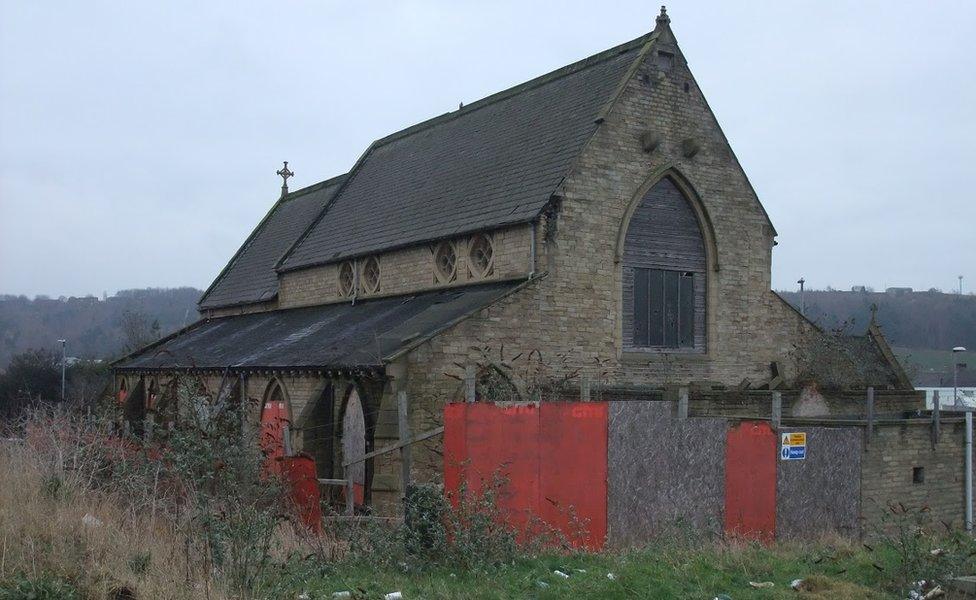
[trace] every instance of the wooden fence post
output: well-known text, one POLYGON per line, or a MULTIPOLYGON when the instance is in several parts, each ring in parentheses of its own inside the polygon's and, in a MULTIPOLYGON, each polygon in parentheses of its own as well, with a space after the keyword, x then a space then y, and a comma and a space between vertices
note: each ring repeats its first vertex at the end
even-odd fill
MULTIPOLYGON (((408 398, 406 392, 401 390, 397 393, 398 409, 398 425, 400 442, 405 441, 410 439, 410 435, 408 415, 408 398)), ((402 488, 404 499, 406 499, 410 484, 411 464, 411 449, 409 443, 401 448, 401 474, 402 488)))
POLYGON ((468 365, 465 369, 465 401, 470 403, 476 401, 476 371, 474 365, 468 365))
POLYGON ((354 491, 352 479, 348 473, 345 474, 346 480, 346 484, 345 488, 346 492, 346 501, 345 512, 347 516, 354 516, 354 491))
POLYGON ((873 387, 867 387, 866 408, 866 417, 867 421, 866 434, 866 439, 865 448, 869 445, 874 433, 874 408, 875 392, 873 387))
POLYGON ((778 429, 781 427, 782 413, 782 393, 778 391, 773 391, 771 399, 771 424, 774 429, 778 429))
POLYGON ((678 418, 683 420, 688 418, 689 412, 689 392, 687 387, 680 387, 678 391, 678 418))
POLYGON ((938 390, 934 390, 933 395, 932 424, 932 449, 935 450, 940 438, 940 399, 938 390))

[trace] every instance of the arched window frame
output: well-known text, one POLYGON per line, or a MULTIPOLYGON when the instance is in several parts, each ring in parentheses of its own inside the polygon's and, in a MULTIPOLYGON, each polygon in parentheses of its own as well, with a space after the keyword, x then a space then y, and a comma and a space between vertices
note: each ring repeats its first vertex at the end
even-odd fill
POLYGON ((618 315, 616 333, 618 351, 622 352, 624 357, 631 356, 640 357, 649 354, 669 354, 692 357, 707 357, 711 347, 712 332, 714 328, 715 302, 714 278, 712 274, 720 270, 714 228, 702 201, 695 189, 683 174, 671 165, 652 174, 633 196, 627 207, 617 235, 614 258, 617 280, 617 311, 618 315), (681 194, 696 217, 704 246, 705 261, 704 280, 704 346, 692 348, 670 347, 626 347, 624 329, 624 258, 627 234, 633 217, 646 196, 652 188, 665 179, 669 180, 681 194))

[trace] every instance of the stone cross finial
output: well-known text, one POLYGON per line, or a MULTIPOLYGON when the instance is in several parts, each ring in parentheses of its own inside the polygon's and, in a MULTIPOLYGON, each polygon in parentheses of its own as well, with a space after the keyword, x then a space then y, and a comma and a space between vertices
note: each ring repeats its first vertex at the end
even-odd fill
POLYGON ((282 177, 283 180, 281 196, 285 196, 288 192, 287 180, 296 174, 288 169, 288 161, 284 161, 284 165, 283 168, 277 171, 276 174, 282 177))
POLYGON ((876 317, 878 310, 878 306, 875 302, 870 305, 871 318, 870 316, 870 325, 876 325, 876 317))
POLYGON ((656 19, 657 26, 666 26, 670 23, 670 19, 667 14, 666 6, 662 5, 660 13, 656 19))

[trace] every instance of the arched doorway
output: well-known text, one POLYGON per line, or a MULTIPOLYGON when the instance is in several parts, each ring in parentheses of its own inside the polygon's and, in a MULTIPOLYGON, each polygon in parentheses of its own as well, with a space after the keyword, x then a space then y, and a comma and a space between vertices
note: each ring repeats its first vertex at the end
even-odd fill
MULTIPOLYGON (((363 457, 367 451, 365 414, 361 397, 357 389, 352 387, 347 396, 342 422, 342 448, 343 462, 363 457)), ((352 481, 355 505, 364 505, 366 498, 366 461, 360 461, 344 469, 344 477, 352 481)))
POLYGON ((335 423, 336 416, 334 410, 334 387, 332 383, 327 383, 315 402, 309 407, 300 424, 302 439, 302 451, 314 457, 318 478, 333 478, 335 423))
POLYGON ((124 406, 128 393, 128 388, 126 379, 122 378, 119 383, 117 400, 118 398, 118 404, 124 406))
POLYGON ((145 388, 145 382, 141 377, 130 393, 125 394, 122 405, 123 421, 129 433, 137 437, 141 437, 144 433, 144 426, 146 415, 145 388))
POLYGON ((269 472, 280 473, 280 459, 291 454, 290 450, 289 415, 288 404, 280 382, 274 381, 270 386, 266 394, 261 413, 260 424, 259 442, 261 450, 266 458, 266 468, 269 472))

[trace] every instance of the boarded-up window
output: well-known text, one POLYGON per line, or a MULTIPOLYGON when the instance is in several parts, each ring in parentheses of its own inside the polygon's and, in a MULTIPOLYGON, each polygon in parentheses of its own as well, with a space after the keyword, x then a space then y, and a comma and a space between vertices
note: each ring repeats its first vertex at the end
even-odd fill
POLYGON ((623 260, 623 340, 625 349, 680 349, 684 351, 702 352, 706 349, 705 322, 706 259, 703 238, 696 214, 688 201, 671 180, 664 179, 649 190, 633 214, 626 235, 623 260))
POLYGON ((636 268, 634 272, 634 294, 633 345, 639 347, 673 347, 692 348, 694 344, 694 273, 686 272, 636 268))

